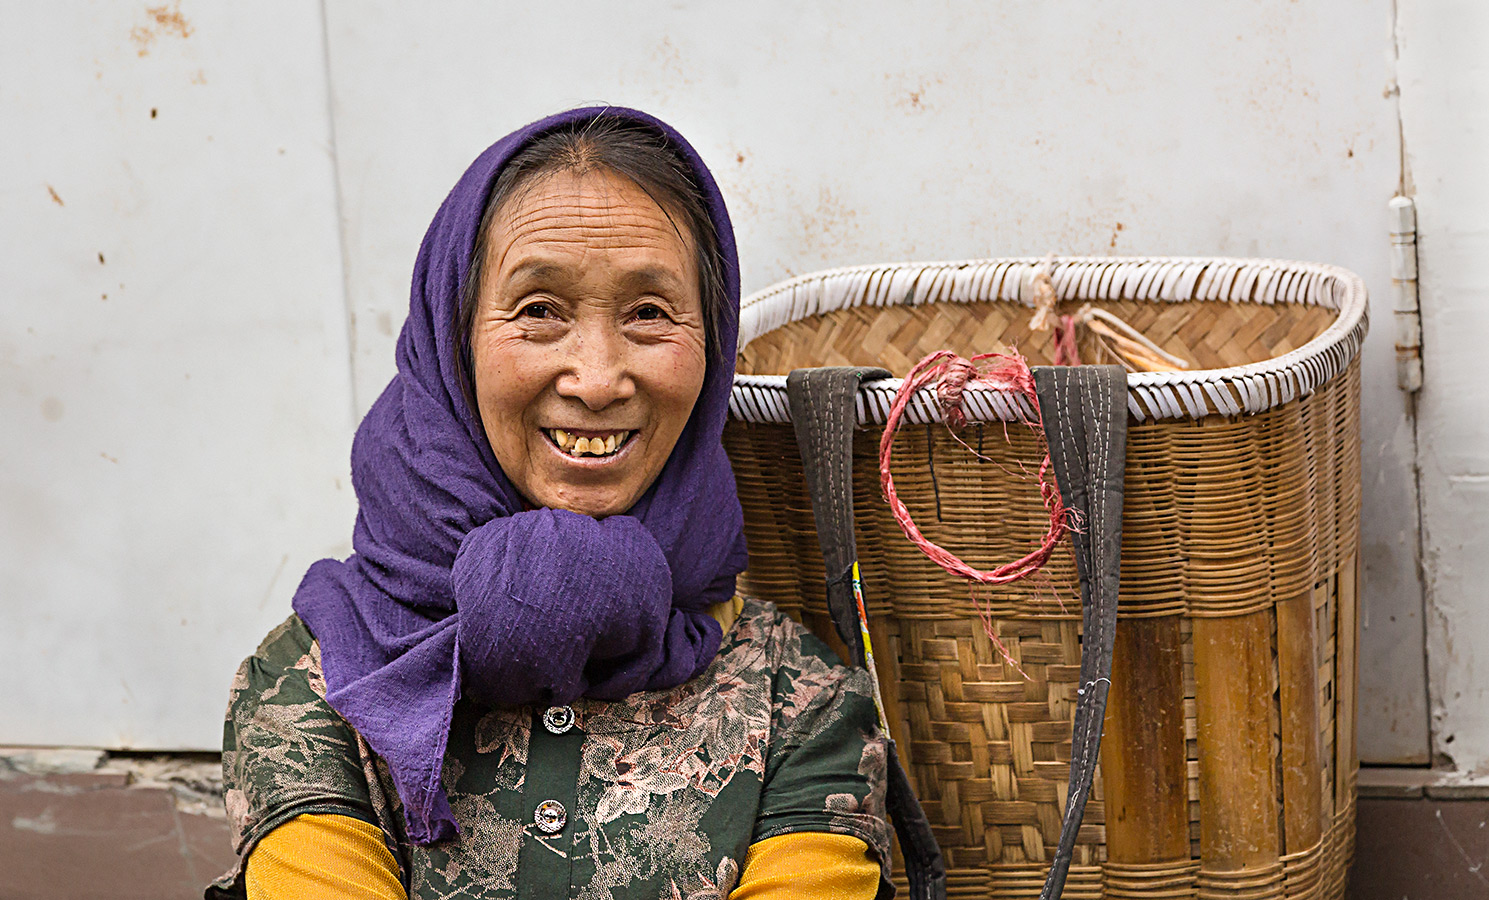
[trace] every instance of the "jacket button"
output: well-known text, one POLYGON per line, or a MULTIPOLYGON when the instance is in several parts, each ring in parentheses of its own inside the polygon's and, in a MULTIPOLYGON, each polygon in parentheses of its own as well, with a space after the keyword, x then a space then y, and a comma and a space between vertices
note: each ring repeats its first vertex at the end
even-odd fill
POLYGON ((572 729, 575 723, 575 713, 570 705, 548 707, 542 718, 544 726, 551 734, 562 734, 572 729))
POLYGON ((565 827, 567 817, 564 806, 558 801, 550 799, 544 801, 537 806, 534 817, 535 823, 538 829, 545 834, 556 834, 565 827))

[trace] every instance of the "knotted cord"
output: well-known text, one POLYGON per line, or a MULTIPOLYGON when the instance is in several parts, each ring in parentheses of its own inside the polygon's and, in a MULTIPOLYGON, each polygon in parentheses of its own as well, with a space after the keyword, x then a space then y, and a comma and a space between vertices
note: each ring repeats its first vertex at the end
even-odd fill
POLYGON ((1024 424, 1042 433, 1043 428, 1032 375, 1026 361, 1018 354, 988 353, 965 358, 943 349, 921 359, 902 382, 889 411, 879 449, 881 487, 894 517, 908 539, 935 563, 949 573, 979 584, 1009 584, 1031 575, 1047 562, 1066 529, 1066 515, 1060 494, 1050 475, 1051 460, 1046 452, 1038 477, 1042 500, 1050 516, 1050 525, 1039 546, 1019 559, 986 571, 973 567, 924 536, 896 492, 891 467, 893 441, 906 405, 916 392, 935 382, 934 392, 944 421, 952 430, 959 430, 966 422, 961 400, 967 384, 978 383, 1000 390, 1017 392, 1025 397, 1034 413, 1024 424), (983 367, 978 364, 989 360, 998 360, 983 367))

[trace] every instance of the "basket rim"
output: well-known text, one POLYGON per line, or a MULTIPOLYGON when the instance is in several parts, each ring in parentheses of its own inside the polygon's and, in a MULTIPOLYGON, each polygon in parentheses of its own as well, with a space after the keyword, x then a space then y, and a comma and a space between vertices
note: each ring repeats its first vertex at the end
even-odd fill
MULTIPOLYGON (((1037 266, 1047 264, 1060 301, 1076 299, 1274 303, 1299 303, 1338 311, 1328 328, 1299 348, 1264 361, 1233 367, 1166 373, 1128 373, 1128 409, 1138 421, 1255 414, 1309 394, 1345 370, 1359 353, 1368 327, 1368 299, 1363 280, 1351 271, 1328 264, 1267 258, 1074 256, 1070 257, 1008 257, 952 261, 882 263, 835 268, 801 275, 752 293, 741 302, 739 347, 792 321, 853 306, 916 305, 934 302, 1015 302, 1032 307, 1030 280, 1037 266)), ((784 374, 736 375, 730 399, 730 417, 743 422, 785 424, 791 421, 784 374)), ((1022 396, 973 384, 962 395, 968 421, 1005 422, 1024 420, 1034 412, 1022 396)), ((901 379, 884 379, 859 390, 857 426, 882 425, 901 379)), ((904 421, 913 425, 942 422, 932 390, 923 388, 906 407, 904 421)))

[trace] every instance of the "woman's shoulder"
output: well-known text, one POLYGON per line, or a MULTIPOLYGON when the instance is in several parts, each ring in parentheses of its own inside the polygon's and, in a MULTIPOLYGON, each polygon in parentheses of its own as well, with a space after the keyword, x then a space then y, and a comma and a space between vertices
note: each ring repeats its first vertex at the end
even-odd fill
POLYGON ((744 595, 742 607, 734 627, 726 637, 723 652, 729 652, 744 646, 766 653, 779 664, 819 664, 846 672, 850 671, 835 652, 824 642, 798 621, 780 610, 773 602, 744 595))
POLYGON ((844 665, 831 648, 803 625, 766 601, 747 600, 740 616, 744 637, 756 640, 768 659, 772 687, 771 724, 764 771, 765 787, 752 838, 757 841, 795 832, 826 832, 852 835, 868 843, 882 861, 889 859, 889 838, 883 810, 887 785, 886 742, 880 732, 871 679, 866 669, 844 665))
POLYGON ((240 854, 245 852, 267 831, 292 815, 308 812, 346 811, 363 818, 369 805, 362 744, 354 729, 328 704, 318 645, 300 617, 293 615, 270 631, 252 655, 242 662, 232 682, 224 730, 223 757, 227 809, 240 854))
POLYGON ((293 664, 316 647, 316 642, 308 627, 297 614, 291 613, 286 619, 271 629, 261 641, 254 652, 252 657, 271 663, 293 664))
POLYGON ((271 697, 289 688, 303 687, 323 700, 326 690, 321 666, 319 646, 308 628, 298 615, 293 614, 269 631, 252 654, 241 663, 232 686, 232 702, 236 702, 241 695, 258 696, 265 692, 272 692, 271 697))
POLYGON ((740 665, 770 673, 778 712, 797 710, 831 700, 836 706, 849 696, 872 697, 872 685, 865 669, 847 666, 827 644, 799 622, 783 612, 772 602, 746 597, 740 614, 720 653, 729 668, 740 665))

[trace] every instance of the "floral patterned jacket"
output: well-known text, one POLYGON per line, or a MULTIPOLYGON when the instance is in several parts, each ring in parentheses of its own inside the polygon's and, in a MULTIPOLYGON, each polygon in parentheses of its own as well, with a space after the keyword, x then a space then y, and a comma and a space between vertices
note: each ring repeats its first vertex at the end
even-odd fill
POLYGON ((295 615, 272 632, 234 678, 224 734, 226 802, 240 863, 206 890, 207 899, 243 897, 243 861, 267 832, 301 813, 338 813, 381 826, 412 900, 491 900, 520 898, 724 900, 735 885, 749 844, 790 832, 831 832, 859 837, 877 854, 886 880, 890 855, 885 811, 886 745, 877 727, 867 673, 842 667, 826 646, 770 604, 748 599, 710 667, 698 678, 670 690, 640 693, 618 702, 580 700, 571 707, 484 709, 462 700, 456 707, 442 778, 461 832, 457 839, 422 848, 406 840, 400 804, 386 766, 326 701, 317 643, 295 615))

